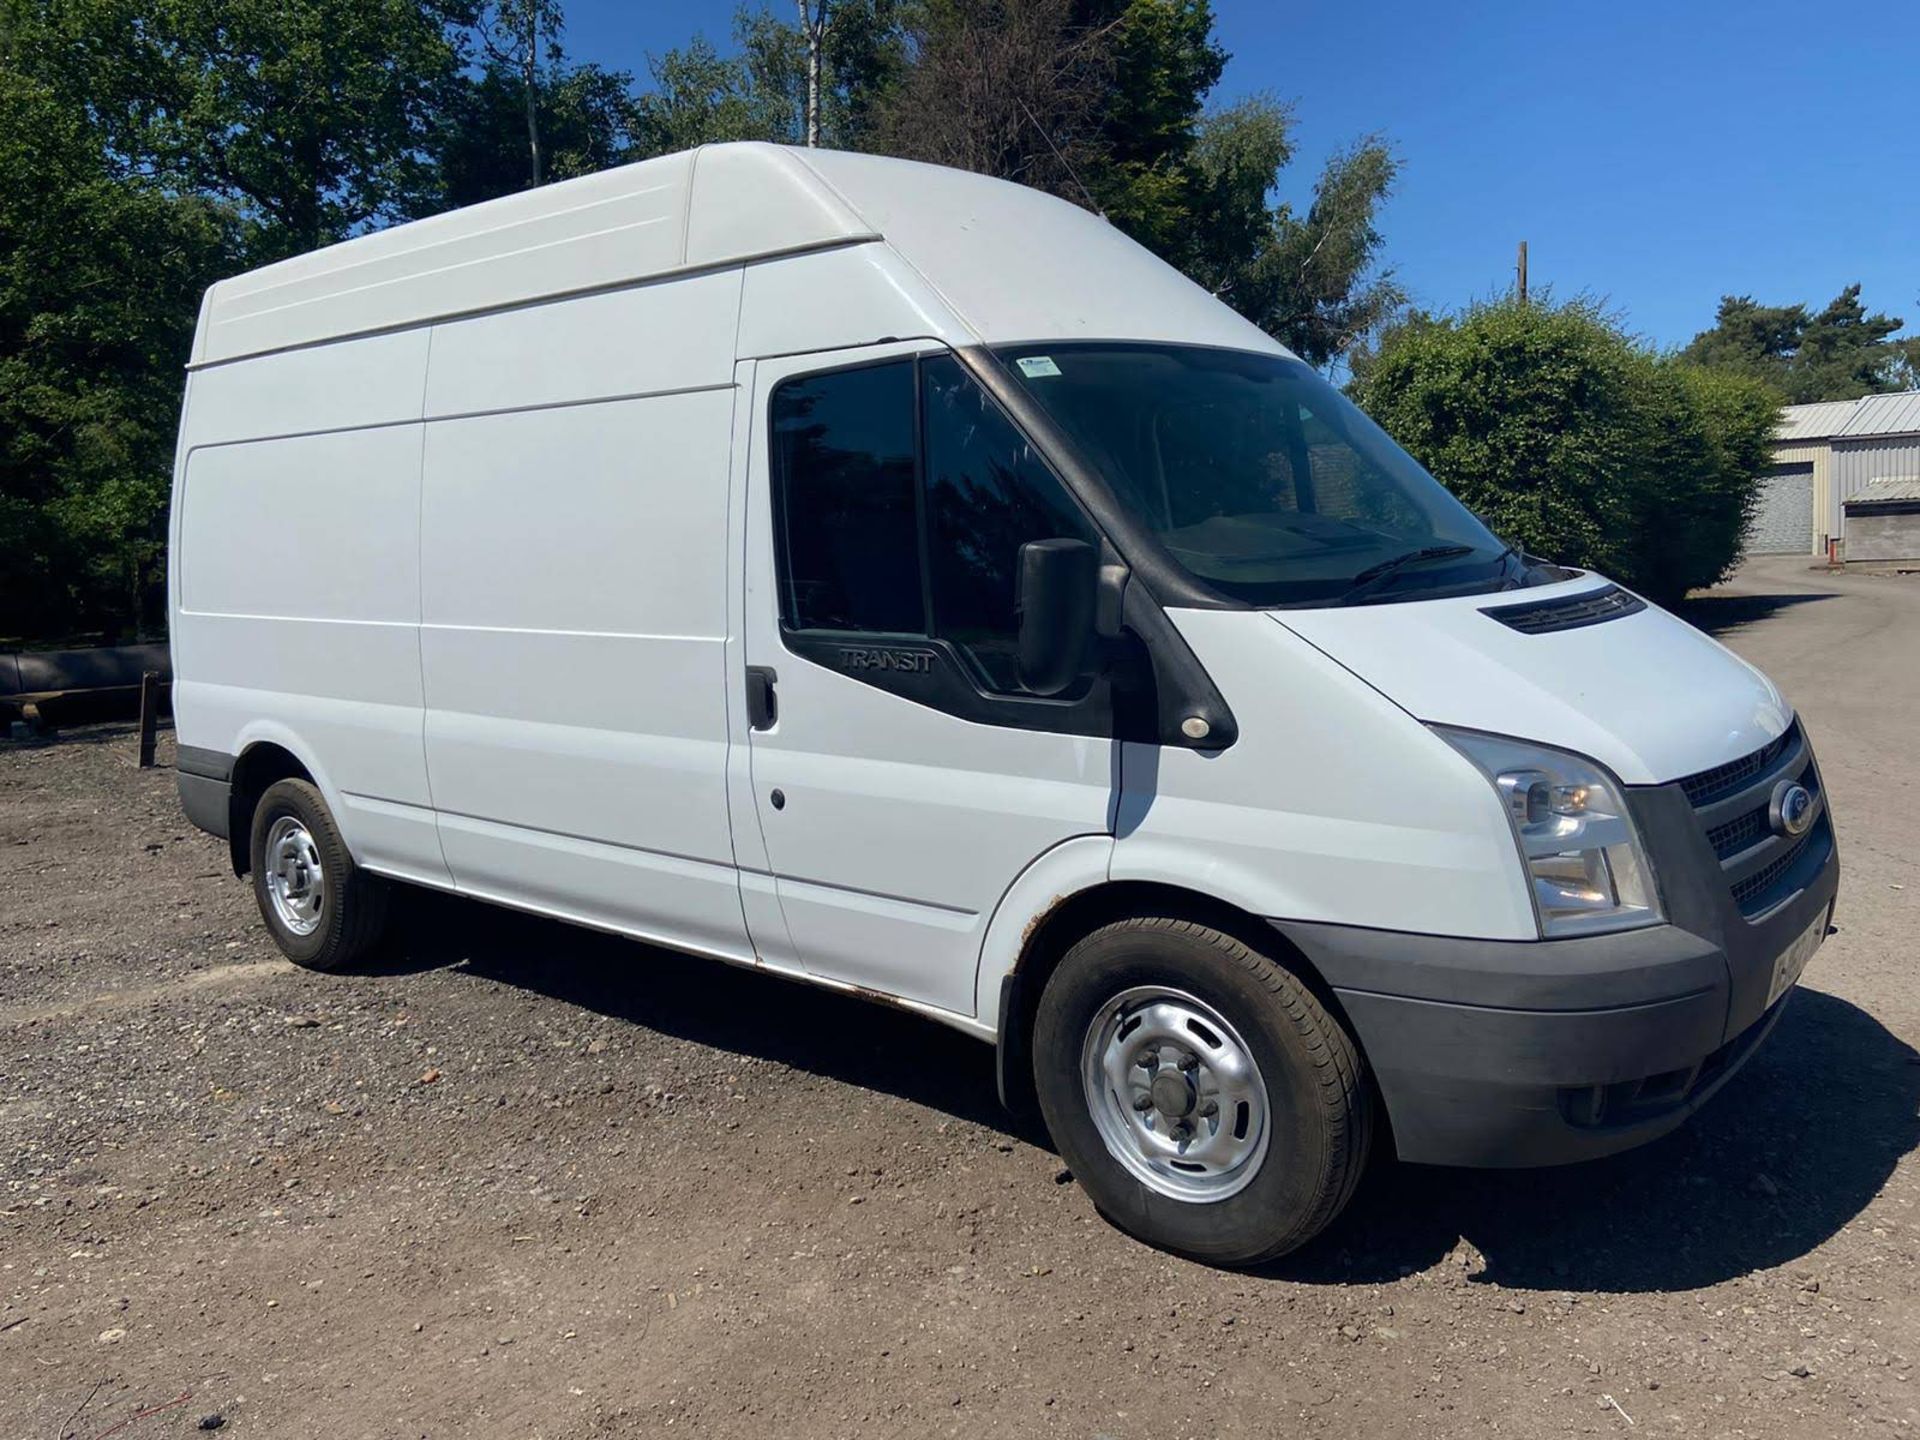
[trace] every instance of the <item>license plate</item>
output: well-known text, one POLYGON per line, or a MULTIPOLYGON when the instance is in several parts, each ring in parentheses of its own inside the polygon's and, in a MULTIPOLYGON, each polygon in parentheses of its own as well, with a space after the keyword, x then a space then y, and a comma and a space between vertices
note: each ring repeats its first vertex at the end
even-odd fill
POLYGON ((1768 1008, 1798 980, 1805 966, 1824 938, 1828 927, 1828 914, 1824 910, 1810 926, 1779 955, 1774 963, 1767 1003, 1768 1008))

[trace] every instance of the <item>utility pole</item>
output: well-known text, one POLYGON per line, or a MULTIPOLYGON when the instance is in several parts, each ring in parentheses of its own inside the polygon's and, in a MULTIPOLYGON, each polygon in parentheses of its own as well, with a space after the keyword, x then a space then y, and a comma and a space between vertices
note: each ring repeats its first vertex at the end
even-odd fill
POLYGON ((817 0, 811 8, 808 0, 796 0, 807 53, 807 85, 804 124, 806 146, 817 149, 820 142, 820 92, 824 38, 830 23, 829 0, 817 0))
POLYGON ((1528 304, 1528 243, 1523 240, 1519 242, 1516 268, 1517 278, 1517 294, 1520 305, 1528 304))
POLYGON ((540 0, 526 0, 526 30, 523 55, 523 89, 525 100, 525 116, 527 125, 532 186, 537 189, 542 183, 541 151, 538 127, 536 92, 538 36, 540 0))

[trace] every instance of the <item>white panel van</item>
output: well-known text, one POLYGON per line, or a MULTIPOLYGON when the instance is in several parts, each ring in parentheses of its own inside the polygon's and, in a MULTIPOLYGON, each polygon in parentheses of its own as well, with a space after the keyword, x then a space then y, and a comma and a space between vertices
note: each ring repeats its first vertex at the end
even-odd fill
POLYGON ((349 965, 377 940, 393 883, 432 886, 895 1002, 996 1044, 1004 1097, 1038 1106, 1061 1153, 1104 1214, 1153 1243, 1220 1263, 1251 1262, 1298 1246, 1341 1210, 1376 1140, 1407 1161, 1522 1166, 1604 1155, 1668 1131, 1707 1100, 1767 1034, 1828 923, 1838 880, 1834 837, 1809 739, 1772 683, 1703 635, 1604 578, 1516 554, 1303 362, 1090 213, 1014 185, 889 159, 735 144, 654 160, 361 238, 216 285, 205 297, 188 382, 172 508, 170 593, 183 806, 229 846, 282 950, 318 970, 349 965))

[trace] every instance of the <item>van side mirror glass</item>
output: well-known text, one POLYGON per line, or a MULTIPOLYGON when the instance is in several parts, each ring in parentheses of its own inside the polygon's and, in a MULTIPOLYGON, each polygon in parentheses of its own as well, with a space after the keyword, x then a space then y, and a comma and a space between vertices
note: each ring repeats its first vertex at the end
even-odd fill
POLYGON ((1087 671, 1094 637, 1098 579, 1098 554, 1088 542, 1067 537, 1027 542, 1020 547, 1017 600, 1019 609, 1017 676, 1024 690, 1041 697, 1062 694, 1087 671))

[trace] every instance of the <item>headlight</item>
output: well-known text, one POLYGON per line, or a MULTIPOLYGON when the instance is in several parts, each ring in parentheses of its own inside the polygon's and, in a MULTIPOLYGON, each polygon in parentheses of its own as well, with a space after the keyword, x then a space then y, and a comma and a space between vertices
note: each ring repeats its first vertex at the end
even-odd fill
POLYGON ((1651 870, 1618 784, 1599 765, 1578 755, 1501 737, 1434 726, 1435 732, 1475 764, 1491 781, 1507 814, 1529 877, 1541 934, 1547 938, 1630 928, 1661 919, 1651 870))

